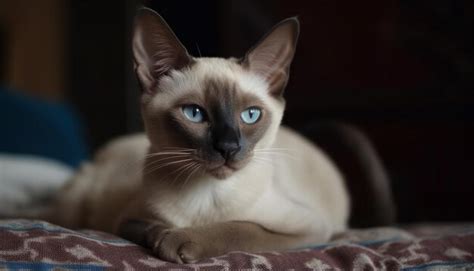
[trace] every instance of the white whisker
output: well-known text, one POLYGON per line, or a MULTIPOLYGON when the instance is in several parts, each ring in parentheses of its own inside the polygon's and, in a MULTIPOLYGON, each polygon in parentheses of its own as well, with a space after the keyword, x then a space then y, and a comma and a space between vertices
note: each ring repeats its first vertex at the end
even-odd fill
POLYGON ((196 163, 194 167, 191 169, 189 174, 188 175, 188 176, 183 183, 181 187, 181 189, 185 186, 193 174, 194 174, 201 168, 201 164, 197 163, 196 163))
POLYGON ((173 147, 164 147, 161 149, 168 150, 184 150, 191 151, 195 151, 195 149, 189 148, 173 147))
POLYGON ((172 182, 173 183, 175 183, 183 173, 184 173, 189 169, 193 167, 196 163, 197 162, 192 162, 188 163, 185 167, 181 169, 182 171, 176 176, 172 182))
POLYGON ((295 149, 285 148, 277 148, 270 147, 266 148, 259 148, 253 149, 258 151, 261 150, 268 150, 283 151, 289 151, 293 152, 297 151, 295 149))
POLYGON ((259 154, 264 154, 276 156, 280 155, 281 156, 289 158, 295 160, 299 160, 296 157, 287 153, 278 152, 274 151, 257 151, 254 153, 259 154))
MULTIPOLYGON (((168 174, 164 177, 162 178, 165 179, 169 176, 171 175, 171 176, 177 172, 181 170, 185 167, 189 165, 189 164, 190 163, 186 164, 182 166, 181 166, 175 170, 168 174)), ((173 180, 172 184, 174 182, 173 180)))
POLYGON ((153 157, 163 155, 189 155, 193 153, 189 152, 159 152, 157 153, 153 153, 146 156, 147 157, 153 157))
POLYGON ((194 160, 190 158, 188 159, 184 159, 176 161, 169 162, 162 164, 159 165, 150 169, 151 170, 144 171, 144 175, 147 175, 158 170, 159 169, 172 165, 189 161, 190 161, 194 160))
MULTIPOLYGON (((176 155, 172 156, 165 157, 158 159, 154 160, 154 159, 147 163, 144 167, 144 168, 149 167, 153 165, 155 165, 160 162, 162 162, 164 161, 178 158, 179 159, 185 158, 186 157, 176 155)), ((151 159, 153 158, 148 158, 151 159)))
POLYGON ((254 156, 253 159, 253 161, 260 163, 259 164, 268 166, 275 167, 274 161, 269 159, 264 159, 266 158, 254 156))

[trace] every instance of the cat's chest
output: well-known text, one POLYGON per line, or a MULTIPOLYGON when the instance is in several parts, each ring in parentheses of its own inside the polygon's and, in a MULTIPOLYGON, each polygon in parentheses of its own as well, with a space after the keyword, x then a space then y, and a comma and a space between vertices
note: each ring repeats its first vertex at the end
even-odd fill
POLYGON ((149 201, 152 213, 177 227, 183 227, 196 226, 223 221, 231 220, 237 218, 243 209, 249 208, 258 196, 258 191, 252 190, 244 193, 236 187, 236 184, 229 180, 224 183, 216 183, 212 181, 204 182, 184 190, 157 189, 153 197, 149 201))

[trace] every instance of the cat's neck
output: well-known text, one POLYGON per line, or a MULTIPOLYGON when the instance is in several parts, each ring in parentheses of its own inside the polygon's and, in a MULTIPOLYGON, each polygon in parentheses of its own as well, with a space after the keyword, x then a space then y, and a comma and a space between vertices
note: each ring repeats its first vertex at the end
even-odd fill
POLYGON ((155 175, 153 179, 149 177, 143 188, 144 192, 144 199, 152 212, 159 217, 163 217, 168 220, 179 226, 199 225, 216 221, 226 220, 229 217, 233 217, 252 206, 258 201, 267 190, 271 189, 272 181, 271 175, 272 173, 272 168, 263 168, 257 164, 252 163, 225 179, 218 179, 208 175, 194 176, 186 181, 186 185, 182 185, 184 184, 182 179, 173 183, 164 179, 159 179, 161 176, 155 175), (198 214, 207 214, 207 216, 202 216, 198 214), (177 184, 181 180, 181 186, 177 184))
MULTIPOLYGON (((142 174, 145 189, 153 187, 161 190, 180 194, 199 189, 204 193, 204 191, 215 194, 221 191, 233 190, 237 193, 239 189, 244 190, 248 190, 251 186, 253 191, 263 191, 272 181, 273 165, 269 163, 262 163, 261 159, 252 158, 246 166, 234 172, 225 179, 219 179, 206 172, 205 170, 191 164, 187 165, 180 164, 180 162, 173 161, 167 163, 175 163, 168 166, 160 162, 168 160, 165 158, 151 158, 149 157, 145 159, 144 168, 142 174)), ((154 152, 150 150, 148 156, 154 152)), ((186 160, 186 158, 178 160, 179 161, 186 160)))

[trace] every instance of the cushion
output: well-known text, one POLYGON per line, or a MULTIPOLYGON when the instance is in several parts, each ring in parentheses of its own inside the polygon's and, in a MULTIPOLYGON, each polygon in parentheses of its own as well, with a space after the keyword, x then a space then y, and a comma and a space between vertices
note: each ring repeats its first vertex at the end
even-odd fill
POLYGON ((474 224, 460 225, 421 225, 403 228, 377 228, 362 230, 351 230, 339 235, 331 243, 287 251, 254 253, 234 252, 218 257, 207 259, 195 264, 180 265, 163 261, 153 256, 150 251, 113 235, 97 231, 86 230, 74 231, 41 221, 25 220, 0 220, 0 268, 13 269, 45 269, 103 270, 107 269, 126 270, 146 270, 154 268, 161 270, 197 270, 235 270, 239 269, 256 270, 286 269, 305 270, 454 270, 474 269, 474 224))

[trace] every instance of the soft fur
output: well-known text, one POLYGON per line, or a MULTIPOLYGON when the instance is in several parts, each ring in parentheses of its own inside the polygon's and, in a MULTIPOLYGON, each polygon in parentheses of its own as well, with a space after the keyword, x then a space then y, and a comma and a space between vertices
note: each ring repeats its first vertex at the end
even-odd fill
POLYGON ((133 41, 135 68, 143 90, 142 113, 147 134, 123 137, 109 144, 98 153, 93 163, 85 165, 64 190, 59 200, 58 208, 51 219, 60 224, 71 227, 85 227, 109 231, 151 248, 155 254, 166 260, 177 262, 190 262, 236 250, 256 251, 295 248, 327 241, 332 235, 345 229, 349 213, 349 199, 340 173, 320 149, 291 130, 280 125, 285 106, 282 94, 288 79, 289 67, 294 54, 299 26, 295 18, 287 19, 278 25, 241 59, 195 58, 190 56, 160 16, 148 9, 141 9, 137 16, 133 41), (198 104, 206 113, 207 121, 200 123, 191 122, 185 118, 182 109, 186 104, 198 104), (263 113, 256 124, 242 123, 240 113, 248 107, 259 107, 263 113))

